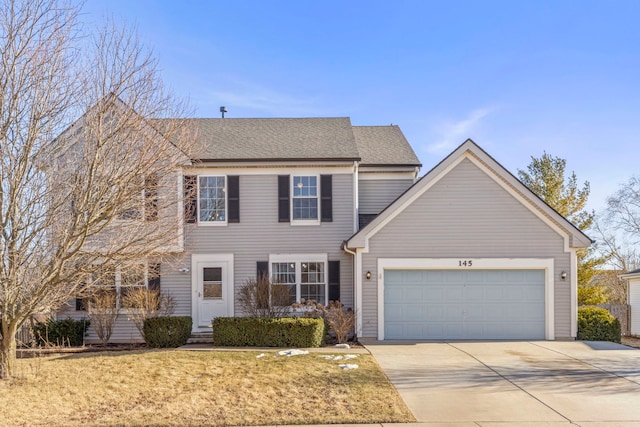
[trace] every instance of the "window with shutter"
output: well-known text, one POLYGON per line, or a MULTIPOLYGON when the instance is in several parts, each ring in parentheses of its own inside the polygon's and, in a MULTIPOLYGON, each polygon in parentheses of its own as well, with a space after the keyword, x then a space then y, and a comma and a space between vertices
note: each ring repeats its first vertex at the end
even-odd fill
POLYGON ((184 207, 185 223, 197 223, 197 176, 184 176, 183 180, 184 194, 184 207))
POLYGON ((228 210, 228 223, 240 223, 240 195, 239 176, 227 176, 227 188, 228 210))
POLYGON ((289 175, 278 175, 278 218, 279 222, 290 222, 290 179, 289 175))

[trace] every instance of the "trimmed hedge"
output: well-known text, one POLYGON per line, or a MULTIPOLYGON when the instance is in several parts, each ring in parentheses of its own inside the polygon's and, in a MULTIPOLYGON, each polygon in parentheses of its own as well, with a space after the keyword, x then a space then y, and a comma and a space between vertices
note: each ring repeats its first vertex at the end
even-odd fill
POLYGON ((34 336, 38 345, 46 345, 73 346, 75 347, 84 345, 84 337, 90 325, 90 320, 76 320, 69 317, 61 320, 49 320, 43 323, 38 323, 34 325, 33 330, 34 336))
POLYGON ((586 306, 578 308, 578 340, 595 341, 609 341, 619 343, 621 342, 621 326, 619 321, 605 309, 593 306, 586 306))
POLYGON ((175 348, 186 344, 191 335, 192 325, 192 318, 188 316, 162 316, 160 317, 148 318, 144 320, 143 329, 143 336, 147 345, 152 348, 175 348))
POLYGON ((325 336, 325 321, 321 318, 303 318, 299 317, 285 318, 227 317, 218 317, 213 320, 213 345, 225 346, 285 347, 296 347, 305 348, 322 346, 325 336))

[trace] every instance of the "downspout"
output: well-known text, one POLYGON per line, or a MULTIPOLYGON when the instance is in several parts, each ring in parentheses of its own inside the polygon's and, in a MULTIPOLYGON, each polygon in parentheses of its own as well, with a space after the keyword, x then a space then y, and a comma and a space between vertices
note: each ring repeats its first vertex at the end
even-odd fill
POLYGON ((354 235, 358 230, 359 224, 359 161, 354 161, 353 186, 353 210, 354 214, 353 225, 353 231, 354 235))
POLYGON ((358 255, 356 251, 350 250, 347 246, 347 242, 344 240, 340 248, 347 253, 353 256, 352 270, 353 268, 353 297, 354 305, 353 309, 356 314, 356 319, 355 332, 357 338, 361 335, 361 318, 362 314, 359 308, 360 302, 360 296, 358 292, 358 284, 361 276, 357 260, 358 260, 358 255))

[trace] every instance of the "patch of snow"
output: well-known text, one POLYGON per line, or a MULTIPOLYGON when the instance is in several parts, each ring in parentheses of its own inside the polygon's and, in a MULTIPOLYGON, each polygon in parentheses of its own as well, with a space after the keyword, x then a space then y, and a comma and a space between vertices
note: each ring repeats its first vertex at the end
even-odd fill
POLYGON ((350 347, 350 345, 345 343, 341 344, 336 344, 335 347, 338 348, 344 348, 349 349, 350 347))
POLYGON ((309 353, 308 351, 296 349, 291 349, 289 350, 284 350, 277 353, 280 356, 285 356, 289 357, 299 355, 304 355, 309 353))
POLYGON ((256 356, 257 360, 258 359, 266 356, 266 354, 264 353, 262 353, 256 356))
POLYGON ((357 364, 340 364, 339 367, 345 370, 349 370, 356 369, 359 367, 357 364))
POLYGON ((344 356, 345 361, 346 360, 353 359, 358 357, 358 355, 350 354, 348 354, 344 356))

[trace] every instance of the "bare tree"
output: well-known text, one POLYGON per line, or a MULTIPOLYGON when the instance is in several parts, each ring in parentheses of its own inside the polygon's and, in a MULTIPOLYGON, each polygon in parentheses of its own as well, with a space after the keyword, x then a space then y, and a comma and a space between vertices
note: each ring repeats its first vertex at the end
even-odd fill
POLYGON ((147 258, 161 259, 170 252, 179 250, 180 231, 178 177, 179 167, 191 158, 191 140, 181 120, 171 118, 188 116, 183 104, 164 90, 153 55, 140 45, 134 31, 109 23, 103 29, 86 34, 78 19, 79 7, 61 0, 0 0, 0 225, 3 231, 0 237, 0 378, 9 378, 15 371, 16 332, 32 314, 55 311, 72 298, 100 282, 104 264, 133 269, 147 258))
POLYGON ((608 211, 606 215, 596 221, 594 228, 598 236, 598 248, 604 255, 608 257, 609 270, 605 270, 598 276, 598 282, 606 287, 610 302, 614 303, 623 304, 627 304, 627 282, 619 277, 623 273, 640 268, 640 253, 635 246, 637 241, 633 234, 620 230, 617 224, 613 223, 611 215, 613 211, 608 211))

